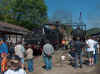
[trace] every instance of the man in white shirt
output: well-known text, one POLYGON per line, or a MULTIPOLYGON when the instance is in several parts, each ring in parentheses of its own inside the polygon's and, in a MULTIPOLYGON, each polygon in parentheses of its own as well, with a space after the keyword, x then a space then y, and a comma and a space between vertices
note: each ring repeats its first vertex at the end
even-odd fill
POLYGON ((93 41, 93 37, 91 37, 86 41, 87 47, 88 45, 87 51, 88 53, 89 65, 93 65, 94 63, 94 58, 95 50, 95 46, 97 43, 94 39, 93 41))
POLYGON ((21 42, 19 42, 15 47, 15 54, 21 58, 22 68, 24 68, 24 57, 25 49, 21 42))

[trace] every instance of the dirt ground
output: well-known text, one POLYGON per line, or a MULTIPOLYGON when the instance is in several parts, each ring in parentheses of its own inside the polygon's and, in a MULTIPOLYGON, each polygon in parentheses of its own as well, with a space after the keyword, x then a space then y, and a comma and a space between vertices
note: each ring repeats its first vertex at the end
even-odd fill
POLYGON ((34 61, 34 72, 32 73, 26 73, 29 74, 99 74, 100 73, 98 68, 99 66, 98 65, 96 66, 90 67, 86 65, 83 65, 83 68, 79 69, 81 68, 76 69, 70 65, 68 64, 71 63, 67 60, 70 58, 67 57, 65 61, 61 64, 60 57, 62 54, 66 54, 68 52, 60 50, 58 52, 57 50, 53 56, 53 66, 52 70, 48 71, 47 71, 43 68, 42 68, 44 65, 42 57, 43 56, 35 58, 34 61))

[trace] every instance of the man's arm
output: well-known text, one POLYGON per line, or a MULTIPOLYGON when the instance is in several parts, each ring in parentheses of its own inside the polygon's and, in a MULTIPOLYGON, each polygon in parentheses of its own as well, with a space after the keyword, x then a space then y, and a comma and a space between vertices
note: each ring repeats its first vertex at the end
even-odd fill
POLYGON ((97 44, 98 54, 100 53, 100 49, 99 44, 97 44))
POLYGON ((52 55, 54 52, 54 47, 52 45, 51 49, 52 55))

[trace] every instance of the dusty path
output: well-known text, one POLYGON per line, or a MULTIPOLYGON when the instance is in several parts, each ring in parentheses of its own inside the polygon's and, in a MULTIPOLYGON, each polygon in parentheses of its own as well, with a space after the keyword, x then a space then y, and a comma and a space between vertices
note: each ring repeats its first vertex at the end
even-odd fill
POLYGON ((98 74, 97 71, 97 67, 95 66, 91 67, 84 65, 82 69, 78 68, 78 69, 73 68, 70 64, 69 66, 69 62, 67 59, 62 65, 60 62, 60 57, 63 53, 65 51, 57 51, 53 57, 53 69, 49 71, 47 71, 41 67, 44 65, 42 58, 43 57, 39 57, 34 60, 35 70, 33 73, 26 73, 29 74, 98 74))

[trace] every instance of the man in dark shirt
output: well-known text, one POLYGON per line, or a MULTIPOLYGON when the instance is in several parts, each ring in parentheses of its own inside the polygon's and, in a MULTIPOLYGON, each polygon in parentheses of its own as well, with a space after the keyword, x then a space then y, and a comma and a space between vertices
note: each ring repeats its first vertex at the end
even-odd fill
POLYGON ((83 48, 85 44, 81 41, 80 42, 80 37, 78 37, 77 37, 75 42, 74 40, 73 48, 75 51, 75 68, 79 67, 78 66, 78 61, 79 59, 80 67, 81 69, 82 67, 82 48, 83 48))

